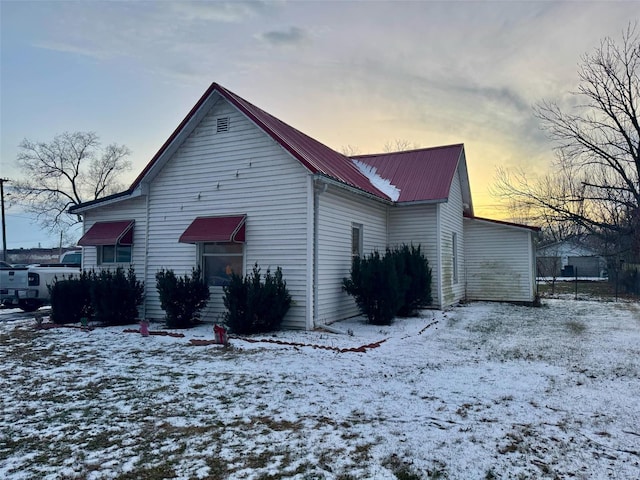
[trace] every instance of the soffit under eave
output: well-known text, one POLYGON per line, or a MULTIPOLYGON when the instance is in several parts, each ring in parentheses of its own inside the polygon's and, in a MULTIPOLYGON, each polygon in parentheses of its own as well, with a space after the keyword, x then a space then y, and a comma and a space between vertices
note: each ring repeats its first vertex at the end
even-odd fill
MULTIPOLYGON (((315 182, 320 182, 333 187, 341 191, 349 192, 379 203, 389 206, 393 206, 399 203, 386 198, 383 198, 367 191, 344 182, 326 174, 320 172, 312 174, 315 182)), ((302 167, 306 169, 306 167, 299 162, 302 167)))

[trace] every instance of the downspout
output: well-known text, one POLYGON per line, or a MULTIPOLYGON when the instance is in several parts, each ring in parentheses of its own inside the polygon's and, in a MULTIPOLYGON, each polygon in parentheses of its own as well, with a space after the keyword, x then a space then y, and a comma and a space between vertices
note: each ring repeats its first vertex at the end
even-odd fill
POLYGON ((143 278, 145 279, 144 286, 144 298, 141 318, 146 319, 147 304, 149 300, 148 291, 147 293, 148 286, 151 282, 148 281, 147 275, 148 271, 149 243, 149 224, 150 214, 149 201, 150 193, 149 191, 150 187, 147 187, 145 202, 145 214, 146 218, 145 227, 144 266, 144 273, 143 278))
POLYGON ((386 245, 386 248, 390 248, 390 228, 389 230, 390 224, 390 220, 391 212, 390 214, 391 207, 392 209, 394 205, 386 205, 385 208, 386 215, 385 216, 385 229, 386 237, 385 241, 386 245))
POLYGON ((437 283, 438 301, 440 309, 444 308, 442 282, 442 246, 441 223, 441 204, 437 204, 436 226, 437 234, 437 259, 438 263, 437 276, 437 283))
POLYGON ((327 183, 323 182, 321 186, 315 186, 315 182, 312 182, 314 194, 313 197, 313 325, 317 327, 318 311, 319 271, 319 260, 318 256, 319 250, 318 244, 319 234, 319 196, 327 191, 328 185, 327 183))

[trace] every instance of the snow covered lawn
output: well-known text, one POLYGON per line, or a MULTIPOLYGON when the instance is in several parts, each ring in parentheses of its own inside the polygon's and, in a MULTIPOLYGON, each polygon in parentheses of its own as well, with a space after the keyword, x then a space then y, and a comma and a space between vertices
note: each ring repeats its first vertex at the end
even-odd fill
POLYGON ((312 332, 285 332, 259 338, 337 348, 325 349, 232 339, 232 348, 190 345, 189 339, 212 339, 211 326, 185 331, 185 338, 124 333, 124 328, 33 330, 33 321, 0 322, 0 479, 157 479, 161 478, 262 479, 427 479, 640 478, 640 305, 548 299, 542 309, 481 303, 453 308, 447 312, 425 311, 422 317, 398 320, 392 327, 374 327, 355 319, 335 325, 353 335, 312 332), (362 353, 338 350, 386 341, 362 353))

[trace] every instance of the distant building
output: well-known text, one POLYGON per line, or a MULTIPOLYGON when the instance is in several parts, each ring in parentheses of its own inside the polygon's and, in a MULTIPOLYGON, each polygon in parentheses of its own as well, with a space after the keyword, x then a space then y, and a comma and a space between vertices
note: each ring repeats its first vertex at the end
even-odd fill
POLYGON ((584 241, 578 238, 573 238, 543 246, 537 248, 536 254, 537 262, 537 271, 539 277, 572 277, 576 275, 582 277, 606 277, 607 267, 606 259, 595 250, 586 245, 584 241))
POLYGON ((66 252, 72 250, 76 250, 79 248, 66 247, 64 248, 31 248, 9 249, 7 251, 7 262, 13 265, 18 264, 23 264, 27 265, 32 264, 45 264, 58 263, 61 255, 66 252))

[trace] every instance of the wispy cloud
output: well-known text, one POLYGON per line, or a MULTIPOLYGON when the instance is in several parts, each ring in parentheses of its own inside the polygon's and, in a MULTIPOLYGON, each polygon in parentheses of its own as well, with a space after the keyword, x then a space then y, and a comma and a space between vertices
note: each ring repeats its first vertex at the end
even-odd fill
POLYGON ((291 27, 286 30, 275 30, 266 32, 258 35, 257 38, 266 43, 273 46, 296 46, 310 42, 310 37, 307 31, 298 27, 291 27))
POLYGON ((193 21, 240 22, 252 17, 264 14, 275 8, 279 8, 282 2, 252 1, 190 1, 186 2, 170 2, 171 9, 183 20, 193 21))

